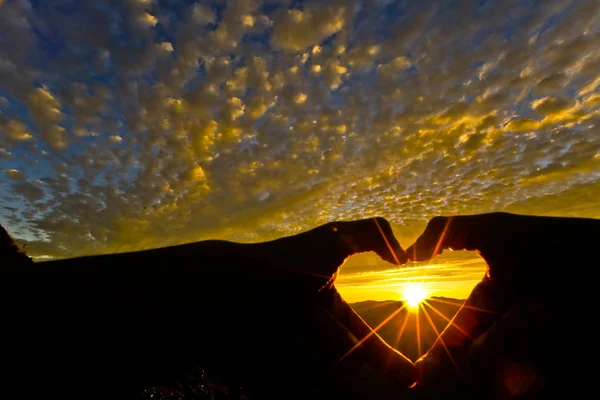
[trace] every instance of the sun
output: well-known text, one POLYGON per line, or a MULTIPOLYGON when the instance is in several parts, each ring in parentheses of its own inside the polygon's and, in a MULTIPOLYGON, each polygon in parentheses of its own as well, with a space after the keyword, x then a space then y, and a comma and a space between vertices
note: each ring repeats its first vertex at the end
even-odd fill
POLYGON ((402 300, 406 303, 408 310, 414 311, 418 310, 419 306, 421 302, 428 298, 428 290, 422 285, 414 283, 409 283, 403 287, 401 292, 403 297, 402 296, 402 300))

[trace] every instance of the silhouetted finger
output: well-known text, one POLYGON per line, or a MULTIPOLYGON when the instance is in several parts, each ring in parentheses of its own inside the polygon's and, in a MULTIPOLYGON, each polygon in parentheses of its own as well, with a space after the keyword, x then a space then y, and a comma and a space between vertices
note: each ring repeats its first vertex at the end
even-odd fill
POLYGON ((366 359, 372 367, 381 373, 394 379, 400 385, 406 387, 412 386, 417 381, 417 371, 411 361, 401 353, 391 347, 354 311, 350 305, 343 300, 335 288, 332 288, 330 295, 325 305, 334 318, 347 328, 350 333, 359 341, 349 348, 340 359, 340 362, 350 362, 354 359, 366 359))
POLYGON ((492 327, 477 339, 471 348, 469 364, 469 378, 480 386, 481 390, 489 392, 494 388, 494 394, 504 398, 547 398, 554 397, 555 393, 541 394, 538 390, 542 388, 551 376, 556 379, 551 383, 555 388, 562 387, 570 392, 574 382, 581 378, 576 368, 568 368, 572 361, 572 354, 577 353, 574 337, 557 328, 562 321, 564 313, 559 316, 555 314, 556 308, 536 296, 524 296, 515 301, 509 311, 495 322, 492 327))
POLYGON ((382 259, 393 264, 400 265, 405 263, 409 260, 406 254, 395 237, 390 224, 385 218, 378 217, 359 220, 338 222, 332 223, 332 229, 336 231, 348 249, 348 256, 358 253, 372 251, 379 255, 382 259))
POLYGON ((494 235, 494 230, 492 226, 493 218, 492 214, 483 214, 479 215, 445 216, 438 216, 431 219, 423 233, 407 250, 407 257, 413 261, 422 261, 432 259, 446 249, 459 250, 478 250, 482 242, 486 240, 484 236, 489 237, 494 235), (486 230, 481 228, 489 225, 490 229, 486 230))
POLYGON ((413 261, 421 261, 428 260, 433 258, 449 247, 448 242, 448 235, 451 234, 450 229, 452 222, 452 217, 445 217, 439 216, 431 219, 423 233, 418 238, 415 243, 410 246, 407 250, 407 257, 413 261))
POLYGON ((514 297, 498 286, 490 278, 486 277, 477 284, 468 298, 431 348, 416 364, 419 372, 419 385, 441 385, 458 379, 469 359, 474 341, 490 328, 510 308, 514 301, 514 297))
POLYGON ((346 259, 357 253, 373 251, 388 262, 398 265, 406 263, 408 259, 404 251, 394 236, 389 223, 382 217, 350 221, 336 221, 325 224, 311 230, 290 236, 267 242, 248 244, 237 244, 246 258, 251 259, 264 266, 269 265, 278 273, 292 273, 297 284, 302 286, 320 289, 333 282, 335 274, 346 259))
POLYGON ((451 221, 451 217, 441 217, 437 216, 430 220, 425 230, 418 238, 415 243, 410 246, 407 250, 407 257, 413 261, 422 261, 432 259, 448 247, 444 243, 445 236, 449 228, 451 221))
POLYGON ((310 326, 303 336, 300 352, 304 348, 303 356, 293 358, 310 359, 306 367, 307 373, 302 384, 295 386, 293 398, 303 399, 312 398, 371 398, 374 391, 398 396, 402 395, 407 388, 406 383, 398 382, 397 376, 390 373, 386 375, 381 373, 381 365, 373 364, 369 356, 370 348, 361 345, 349 354, 348 352, 361 342, 358 338, 334 316, 334 311, 324 305, 315 308, 314 315, 310 320, 310 326))

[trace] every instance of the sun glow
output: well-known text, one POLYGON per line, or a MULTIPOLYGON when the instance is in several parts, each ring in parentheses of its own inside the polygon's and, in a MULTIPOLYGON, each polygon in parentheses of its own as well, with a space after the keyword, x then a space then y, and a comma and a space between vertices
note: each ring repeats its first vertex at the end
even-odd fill
POLYGON ((428 291, 423 285, 414 283, 410 283, 403 287, 401 291, 402 295, 402 299, 406 304, 409 310, 414 311, 418 310, 420 304, 429 297, 428 291))

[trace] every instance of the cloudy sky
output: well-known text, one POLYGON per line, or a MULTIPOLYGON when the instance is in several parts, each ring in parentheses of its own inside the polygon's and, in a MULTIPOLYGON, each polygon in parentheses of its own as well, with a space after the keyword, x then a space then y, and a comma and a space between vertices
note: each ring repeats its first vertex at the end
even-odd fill
MULTIPOLYGON (((432 216, 498 211, 600 218, 600 1, 358 1, 218 1, 142 0, 55 1, 0 0, 0 223, 25 243, 31 256, 45 258, 127 251, 213 238, 252 242, 295 233, 328 221, 379 215, 390 220, 403 246, 408 247, 432 216)), ((351 299, 391 297, 400 283, 413 279, 431 281, 437 294, 463 297, 483 273, 483 264, 474 255, 452 255, 424 268, 392 269, 366 256, 351 261, 338 283, 351 299)))

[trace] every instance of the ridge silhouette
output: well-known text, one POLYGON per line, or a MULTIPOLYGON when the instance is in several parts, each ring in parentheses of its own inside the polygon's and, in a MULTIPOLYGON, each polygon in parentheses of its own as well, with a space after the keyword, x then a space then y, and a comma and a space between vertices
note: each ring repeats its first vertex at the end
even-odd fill
MULTIPOLYGON (((33 397, 47 392, 49 388, 69 387, 60 397, 79 397, 84 392, 88 398, 129 398, 142 389, 180 375, 200 364, 226 374, 249 386, 259 398, 276 397, 291 387, 311 389, 322 383, 323 375, 359 340, 370 334, 371 329, 338 294, 333 285, 337 271, 345 259, 358 252, 373 251, 389 262, 406 263, 407 257, 395 238, 388 222, 381 217, 361 220, 329 223, 300 234, 262 243, 246 244, 214 240, 139 252, 94 256, 35 263, 3 258, 0 270, 1 311, 7 332, 2 360, 3 367, 2 386, 26 391, 33 397), (267 364, 258 369, 256 363, 267 364)), ((357 368, 365 362, 383 374, 393 374, 395 386, 406 387, 416 382, 416 370, 410 360, 391 348, 377 335, 371 335, 344 365, 348 368, 357 368)))
POLYGON ((388 398, 401 396, 418 399, 531 399, 581 396, 594 387, 585 362, 596 359, 586 322, 593 317, 594 271, 588 277, 575 274, 573 266, 585 271, 599 265, 595 250, 600 238, 600 219, 531 216, 503 213, 434 217, 418 240, 404 253, 385 218, 329 223, 299 234, 268 242, 245 244, 222 241, 207 241, 153 250, 34 263, 17 247, 4 230, 0 230, 1 311, 5 328, 1 382, 5 393, 40 396, 59 389, 63 398, 130 398, 145 387, 175 378, 200 363, 251 388, 251 398, 318 398, 318 392, 347 387, 346 398, 388 398), (486 274, 428 352, 414 366, 410 360, 389 346, 341 297, 334 287, 338 269, 349 255, 371 250, 387 261, 402 265, 408 260, 428 261, 447 249, 477 251, 489 265, 486 274), (328 382, 341 382, 335 373, 368 374, 371 383, 343 381, 345 386, 327 387, 328 382), (417 388, 407 390, 416 380, 417 388))

